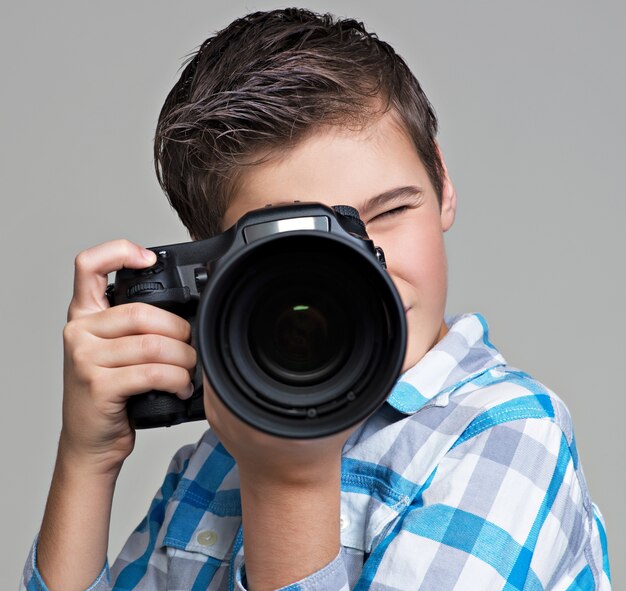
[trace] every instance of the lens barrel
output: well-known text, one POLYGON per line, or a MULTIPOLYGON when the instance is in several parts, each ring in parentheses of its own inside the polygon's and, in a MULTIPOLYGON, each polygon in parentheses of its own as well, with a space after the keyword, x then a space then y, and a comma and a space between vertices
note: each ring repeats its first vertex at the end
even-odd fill
POLYGON ((207 378, 218 396, 238 417, 255 427, 275 435, 292 438, 308 438, 326 436, 346 429, 367 417, 385 400, 400 371, 406 345, 406 325, 402 303, 389 277, 374 255, 358 242, 334 234, 307 231, 286 233, 261 239, 241 250, 215 268, 198 306, 198 350, 207 378))

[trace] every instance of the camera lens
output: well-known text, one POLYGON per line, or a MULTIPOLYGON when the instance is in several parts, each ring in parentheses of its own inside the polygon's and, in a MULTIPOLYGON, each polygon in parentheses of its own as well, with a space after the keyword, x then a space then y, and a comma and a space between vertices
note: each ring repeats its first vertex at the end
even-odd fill
POLYGON ((406 341, 403 308, 390 279, 373 254, 348 239, 321 232, 302 231, 274 235, 251 243, 215 269, 200 302, 198 325, 199 352, 206 375, 218 396, 238 417, 259 429, 282 437, 301 438, 320 437, 340 431, 364 418, 382 403, 400 370, 406 341))
POLYGON ((312 385, 328 379, 345 361, 348 350, 353 340, 353 330, 347 325, 345 315, 341 313, 340 302, 311 286, 303 285, 274 294, 257 305, 251 315, 248 337, 252 354, 261 369, 282 383, 290 385, 312 385))

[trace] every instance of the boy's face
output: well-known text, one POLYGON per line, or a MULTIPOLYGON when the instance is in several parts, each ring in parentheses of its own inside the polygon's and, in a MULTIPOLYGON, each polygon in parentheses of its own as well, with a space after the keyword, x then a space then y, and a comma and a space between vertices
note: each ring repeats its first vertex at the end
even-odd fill
POLYGON ((443 318, 447 291, 447 265, 442 233, 453 224, 455 207, 454 189, 446 176, 441 209, 427 173, 412 143, 388 114, 361 132, 334 127, 314 134, 280 156, 265 163, 245 169, 222 222, 222 230, 230 227, 246 212, 271 204, 291 203, 296 200, 304 202, 319 202, 329 206, 348 205, 357 209, 374 244, 381 247, 385 254, 388 271, 401 297, 406 313, 408 328, 407 350, 402 372, 414 365, 447 331, 443 318), (376 196, 394 193, 394 198, 376 196))

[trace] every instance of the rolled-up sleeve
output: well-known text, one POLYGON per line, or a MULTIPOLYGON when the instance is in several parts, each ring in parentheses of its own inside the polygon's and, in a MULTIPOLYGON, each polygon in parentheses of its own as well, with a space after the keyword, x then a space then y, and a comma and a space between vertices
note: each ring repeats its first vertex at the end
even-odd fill
MULTIPOLYGON (((319 570, 303 579, 280 588, 278 591, 349 591, 349 586, 347 570, 344 558, 345 556, 345 551, 341 550, 334 560, 319 570)), ((236 582, 236 587, 237 591, 248 591, 245 573, 245 566, 242 561, 237 567, 236 582)))
MULTIPOLYGON (((49 591, 37 567, 37 538, 32 546, 24 568, 20 586, 20 591, 49 591)), ((85 591, 110 591, 111 588, 108 561, 96 579, 85 591)))

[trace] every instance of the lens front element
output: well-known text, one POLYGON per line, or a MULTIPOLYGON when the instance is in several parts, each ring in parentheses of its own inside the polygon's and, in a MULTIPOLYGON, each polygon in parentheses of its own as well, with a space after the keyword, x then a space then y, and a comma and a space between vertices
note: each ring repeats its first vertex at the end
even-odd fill
POLYGON ((353 344, 354 334, 353 327, 349 327, 341 311, 341 302, 331 298, 316 286, 308 283, 277 292, 257 304, 252 312, 248 337, 252 354, 261 369, 278 380, 290 385, 313 385, 327 380, 345 360, 348 348, 353 344))

